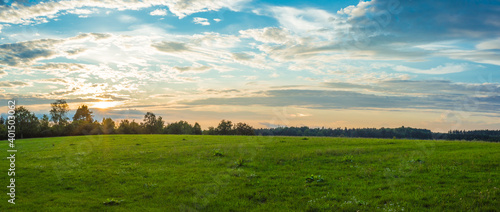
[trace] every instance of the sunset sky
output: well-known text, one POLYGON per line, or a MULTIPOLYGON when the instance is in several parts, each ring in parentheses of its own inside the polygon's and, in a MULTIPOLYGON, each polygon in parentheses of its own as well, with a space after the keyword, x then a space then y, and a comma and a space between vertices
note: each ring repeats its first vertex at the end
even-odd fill
POLYGON ((37 115, 48 114, 50 103, 57 99, 65 99, 71 107, 70 118, 79 105, 86 104, 94 111, 96 118, 133 119, 141 121, 148 110, 170 122, 182 120, 200 123, 203 128, 216 125, 222 119, 248 123, 256 128, 281 126, 340 127, 394 127, 407 126, 442 131, 453 129, 500 129, 500 2, 491 0, 432 1, 428 0, 317 1, 209 0, 78 0, 57 1, 0 0, 0 96, 4 117, 7 111, 7 100, 14 99, 37 115))

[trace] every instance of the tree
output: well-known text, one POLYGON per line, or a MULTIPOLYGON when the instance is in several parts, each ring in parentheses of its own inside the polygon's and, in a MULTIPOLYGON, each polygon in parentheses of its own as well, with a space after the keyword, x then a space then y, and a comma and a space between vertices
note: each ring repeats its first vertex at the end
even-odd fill
POLYGON ((161 133, 163 129, 164 125, 164 121, 163 121, 161 116, 158 117, 158 120, 155 115, 155 114, 151 112, 147 112, 144 117, 144 122, 143 124, 145 132, 146 133, 152 134, 161 133))
POLYGON ((64 125, 67 123, 68 117, 67 119, 66 114, 69 110, 69 107, 65 100, 58 100, 53 103, 51 103, 51 105, 52 109, 50 110, 51 120, 57 125, 64 125))
POLYGON ((242 122, 235 124, 234 131, 235 131, 237 135, 255 135, 255 132, 252 126, 245 124, 247 123, 240 123, 242 122))
POLYGON ((3 124, 6 122, 2 122, 1 124, 0 122, 0 140, 8 139, 7 138, 7 133, 8 133, 6 124, 3 124))
POLYGON ((123 121, 122 119, 117 130, 119 134, 130 134, 132 133, 129 120, 125 119, 123 121))
POLYGON ((50 136, 50 125, 49 118, 45 113, 40 120, 40 122, 39 127, 41 136, 50 136))
POLYGON ((82 106, 79 106, 74 116, 73 117, 73 121, 77 121, 82 120, 90 123, 93 122, 93 117, 92 113, 94 113, 88 109, 88 106, 84 105, 80 105, 82 106))
POLYGON ((5 121, 5 120, 1 115, 0 117, 0 125, 4 125, 5 121))
POLYGON ((163 131, 164 125, 164 121, 163 121, 161 116, 160 115, 156 121, 154 129, 155 127, 155 133, 161 133, 163 131))
POLYGON ((202 130, 200 125, 196 122, 194 125, 193 130, 193 134, 197 135, 201 135, 202 134, 202 130))
POLYGON ((184 121, 180 120, 182 121, 172 123, 167 125, 165 132, 168 134, 193 134, 193 128, 188 122, 184 121))
POLYGON ((233 125, 231 121, 222 120, 219 124, 217 128, 215 130, 218 135, 229 135, 233 134, 232 129, 232 127, 233 125))
POLYGON ((38 135, 38 131, 39 123, 38 119, 34 113, 30 113, 30 111, 21 105, 20 107, 15 108, 15 112, 14 116, 15 118, 15 122, 16 135, 20 138, 29 137, 34 137, 38 135))
POLYGON ((114 134, 115 132, 115 122, 110 118, 103 118, 102 125, 102 132, 105 134, 114 134))
POLYGON ((208 130, 204 131, 203 134, 210 135, 217 135, 216 129, 215 128, 211 126, 211 127, 208 128, 208 130))
POLYGON ((133 134, 140 134, 144 132, 144 129, 134 120, 131 122, 130 123, 130 133, 133 134))
POLYGON ((151 134, 155 132, 155 126, 157 122, 155 114, 151 112, 147 112, 144 117, 144 128, 146 132, 147 133, 151 134))

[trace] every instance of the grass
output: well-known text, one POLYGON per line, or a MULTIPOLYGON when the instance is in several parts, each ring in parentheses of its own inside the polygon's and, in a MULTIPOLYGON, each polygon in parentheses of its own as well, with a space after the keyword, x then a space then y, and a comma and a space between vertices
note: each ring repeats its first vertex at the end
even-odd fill
MULTIPOLYGON (((7 194, 0 206, 0 211, 103 211, 341 211, 497 211, 500 207, 500 143, 479 142, 401 140, 383 139, 326 138, 276 137, 141 135, 101 135, 17 140, 16 167, 16 205, 7 204, 7 194)), ((9 179, 6 171, 9 165, 6 159, 0 165, 6 173, 0 175, 0 182, 6 185, 9 179)), ((0 143, 0 151, 6 155, 7 141, 0 143)))

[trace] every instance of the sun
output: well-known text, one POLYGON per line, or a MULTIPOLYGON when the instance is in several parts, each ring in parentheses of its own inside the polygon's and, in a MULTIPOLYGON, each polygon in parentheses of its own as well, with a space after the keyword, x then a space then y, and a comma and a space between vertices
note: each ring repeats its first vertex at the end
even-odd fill
POLYGON ((120 102, 106 101, 103 101, 99 102, 94 102, 92 106, 92 108, 105 109, 111 108, 117 106, 121 104, 120 102))

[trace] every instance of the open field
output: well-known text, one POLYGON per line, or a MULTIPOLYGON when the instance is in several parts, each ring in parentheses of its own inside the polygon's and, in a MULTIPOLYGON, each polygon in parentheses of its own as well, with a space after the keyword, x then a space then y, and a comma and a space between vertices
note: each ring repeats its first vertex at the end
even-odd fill
MULTIPOLYGON (((130 211, 329 211, 333 210, 356 211, 421 211, 425 210, 442 211, 494 211, 500 209, 500 143, 378 139, 279 137, 161 135, 107 135, 103 136, 81 136, 17 140, 16 169, 16 205, 7 204, 8 196, 4 194, 0 206, 0 211, 130 211)), ((0 180, 5 194, 9 178, 7 174, 9 163, 4 159, 0 166, 3 171, 0 180)), ((3 157, 7 156, 7 142, 2 140, 0 147, 3 157)))

